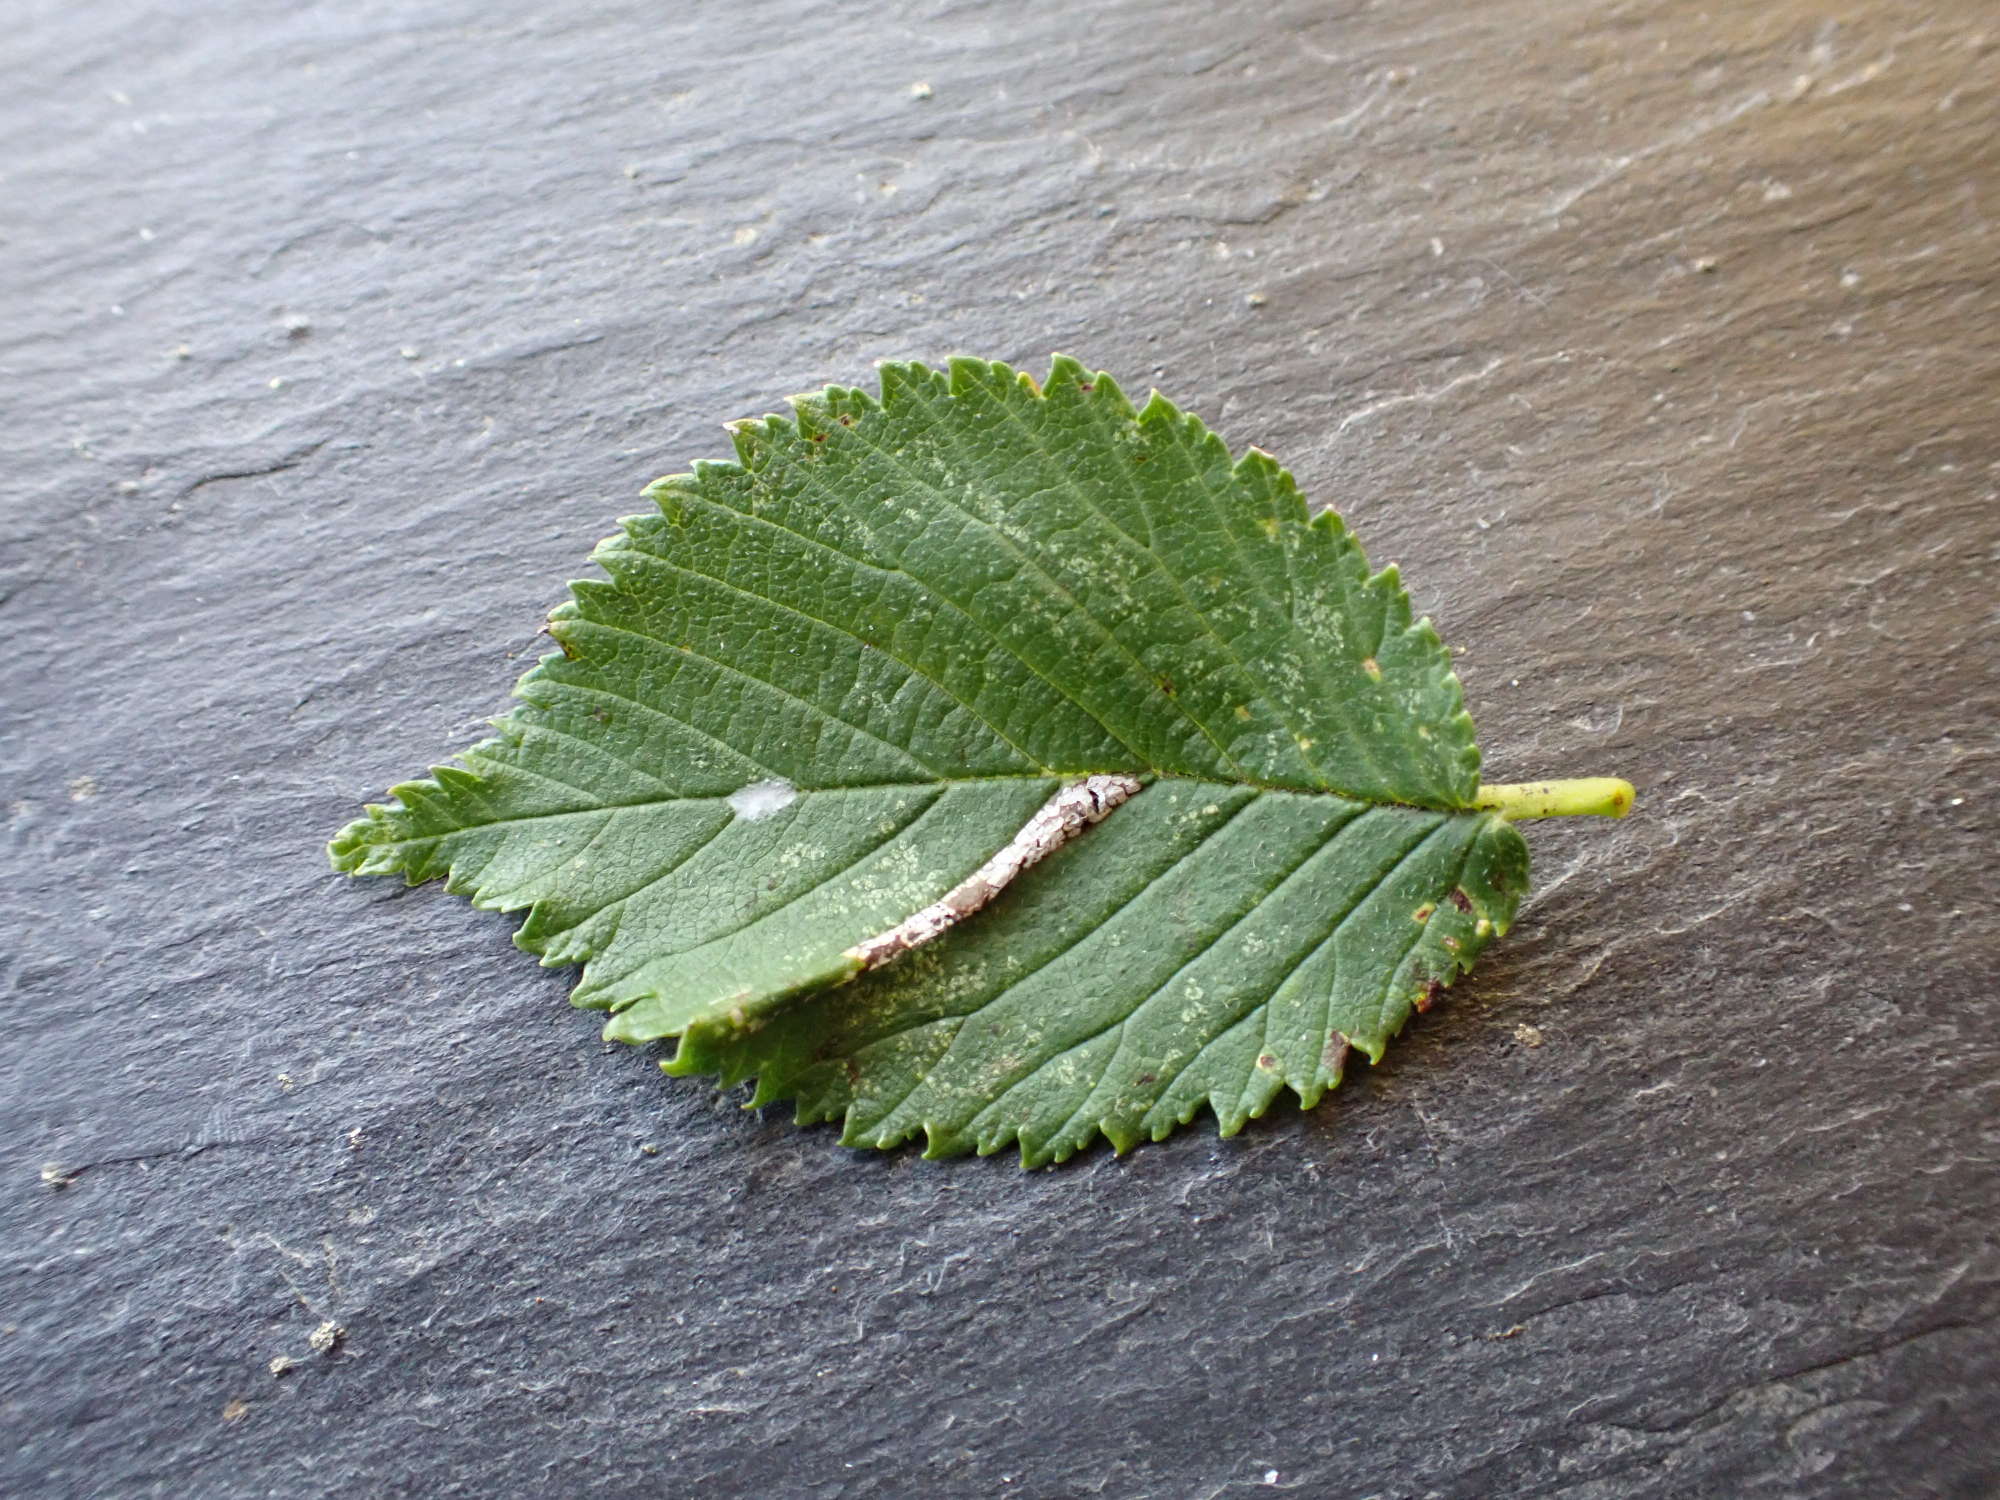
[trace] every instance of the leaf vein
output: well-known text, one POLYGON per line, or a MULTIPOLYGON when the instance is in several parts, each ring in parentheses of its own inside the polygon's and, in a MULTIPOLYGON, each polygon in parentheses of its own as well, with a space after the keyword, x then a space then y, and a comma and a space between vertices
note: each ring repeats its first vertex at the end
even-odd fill
POLYGON ((545 735, 565 740, 595 754, 611 764, 644 778, 671 795, 679 795, 679 788, 674 784, 615 753, 605 745, 541 720, 525 722, 523 727, 527 733, 545 735))
MULTIPOLYGON (((1314 956, 1329 943, 1336 940, 1348 921, 1366 904, 1368 896, 1388 885, 1407 862, 1439 835, 1453 826, 1453 818, 1447 817, 1408 848, 1385 873, 1365 887, 1329 935, 1315 950, 1314 956)), ((1338 998, 1339 976, 1337 964, 1336 971, 1328 987, 1324 1019, 1317 1038, 1322 1048, 1335 1029, 1333 1011, 1338 998)), ((1391 968, 1389 982, 1393 983, 1394 969, 1391 968)), ((1417 931, 1420 939, 1424 929, 1419 925, 1417 931)))
MULTIPOLYGON (((631 901, 673 875, 720 837, 732 824, 732 819, 723 819, 715 828, 667 868, 648 878, 619 897, 613 898, 584 913, 571 922, 537 936, 546 948, 546 939, 565 935, 605 912, 613 910, 614 921, 622 924, 624 913, 631 901)), ((616 929, 599 948, 592 964, 599 963, 610 952, 616 937, 616 929)))
POLYGON ((749 599, 755 600, 842 635, 904 668, 912 676, 933 686, 1027 761, 1030 766, 1042 767, 1041 760, 1011 737, 987 714, 978 709, 933 674, 846 627, 840 626, 796 606, 753 591, 714 574, 691 568, 643 549, 634 548, 632 552, 677 572, 709 581, 749 599))
MULTIPOLYGON (((1090 938, 1144 897, 1259 799, 1255 795, 1230 812, 1215 827, 1204 830, 1195 844, 1184 854, 1161 869, 1092 926, 1086 927, 1040 962, 1011 979, 971 1009, 957 1016, 952 1039, 929 1072, 920 1074, 892 1108, 882 1115, 880 1129, 887 1125, 937 1068, 946 1061, 963 1026, 1090 938)), ((876 1046, 945 1017, 930 1017, 869 1038, 857 1051, 876 1046)))
POLYGON ((939 769, 909 751, 860 724, 856 723, 777 684, 688 646, 667 641, 648 632, 579 615, 571 623, 647 641, 669 651, 679 651, 694 659, 704 661, 723 672, 768 690, 799 705, 811 714, 840 725, 873 742, 935 779, 942 777, 939 769))
MULTIPOLYGON (((1120 1028, 1168 990, 1211 951, 1259 913, 1263 906, 1313 861, 1339 843, 1342 834, 1362 819, 1358 817, 1345 820, 1330 837, 1312 846, 1282 871, 1266 888, 1256 894, 1241 913, 1213 935, 1168 976, 1132 1006, 1116 1023, 1120 1028)), ((1111 1029, 1109 1025, 1041 1061, 1016 1081, 1024 1081, 1060 1058, 1096 1041, 1111 1029)), ((1082 1113, 1114 1071, 1126 1037, 1121 1035, 1119 1044, 1084 1103, 1070 1118, 1082 1113)))
MULTIPOLYGON (((1234 667, 1247 695, 1266 704, 1293 738, 1300 757, 1329 789, 1333 783, 1326 770, 1305 748, 1310 741, 1231 642, 1223 636, 1207 613, 1196 605, 1183 580, 1149 545, 1133 535, 1078 482, 1073 472, 1065 467, 1035 429, 1005 399, 997 401, 1015 429, 1040 453, 1068 491, 1119 536, 1136 548, 1155 576, 1166 581, 1183 606, 1234 667)), ((1188 467, 1201 484, 1212 512, 1235 554, 1241 559, 1241 549, 1233 530, 1215 504, 1215 495, 1198 466, 1190 461, 1188 467)), ((1135 481, 1128 476, 1128 485, 1142 515, 1148 515, 1145 495, 1135 481)), ((1241 574, 1261 594, 1261 584, 1246 563, 1241 574)), ((1172 424, 1177 445, 1186 453, 1177 425, 1172 424)), ((1374 764, 1372 749, 1362 746, 1374 764)), ((1193 720, 1192 709, 1183 710, 1193 720)))
MULTIPOLYGON (((1143 682, 1152 680, 1142 660, 1061 581, 1000 528, 971 511, 918 474, 897 454, 870 441, 859 426, 848 430, 855 440, 884 458, 943 505, 989 534, 1025 568, 1038 576, 1087 622, 1096 636, 1137 669, 1143 682)), ((1248 772, 1219 739, 1176 698, 1167 699, 1177 713, 1204 736, 1240 780, 1248 780, 1248 772)), ((927 411, 932 408, 912 390, 912 399, 927 411)))
POLYGON ((706 937, 685 949, 671 950, 675 953, 690 952, 723 941, 774 917, 824 888, 915 828, 927 818, 943 802, 947 788, 938 787, 907 821, 895 827, 847 861, 801 891, 768 910, 758 913, 729 929, 706 937))
MULTIPOLYGON (((1152 757, 1143 754, 1054 676, 997 636, 966 607, 934 581, 918 575, 900 563, 892 566, 861 562, 840 549, 774 521, 717 505, 731 514, 758 521, 873 570, 903 577, 948 607, 971 630, 982 635, 1073 706, 1111 741, 1131 755, 1133 766, 1152 767, 1152 757)), ((873 535, 865 520, 858 515, 802 461, 775 450, 771 462, 796 474, 805 489, 836 506, 873 535)), ((1105 767, 1100 769, 1121 770, 1131 767, 1105 767)))

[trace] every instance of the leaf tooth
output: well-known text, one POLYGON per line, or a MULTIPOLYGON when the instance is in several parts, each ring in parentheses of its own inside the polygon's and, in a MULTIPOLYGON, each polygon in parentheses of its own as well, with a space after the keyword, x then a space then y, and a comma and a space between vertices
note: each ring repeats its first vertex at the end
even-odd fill
MULTIPOLYGON (((486 789, 486 778, 461 766, 431 766, 429 775, 443 793, 464 796, 475 796, 486 789)), ((472 750, 466 750, 467 755, 477 754, 485 746, 472 746, 472 750)), ((401 801, 404 789, 399 786, 393 790, 401 801)), ((421 789, 425 782, 416 782, 415 786, 421 789)), ((493 744, 491 739, 485 744, 493 744)))
POLYGON ((1137 1126, 1136 1117, 1125 1115, 1108 1115, 1094 1122, 1093 1128, 1111 1145, 1114 1153, 1121 1156, 1143 1141, 1145 1135, 1137 1126))
MULTIPOLYGON (((724 1064, 717 1071, 717 1087, 719 1091, 735 1087, 753 1076, 756 1068, 747 1051, 738 1050, 725 1055, 724 1064)), ((745 1099, 743 1108, 755 1108, 754 1094, 750 1099, 745 1099)))
MULTIPOLYGON (((856 387, 842 386, 828 386, 821 396, 829 415, 837 425, 847 426, 870 415, 884 411, 885 407, 876 394, 856 387)), ((882 367, 878 364, 878 376, 882 367)))
POLYGON ((705 499, 742 492, 749 471, 743 464, 726 460, 698 460, 692 466, 692 476, 705 499))
POLYGON ((826 441, 840 425, 828 408, 824 392, 807 392, 786 398, 799 437, 801 451, 817 448, 826 441))
POLYGON ((652 482, 642 493, 656 505, 656 513, 641 513, 619 518, 616 523, 621 533, 637 536, 655 531, 663 523, 677 526, 685 523, 688 499, 700 497, 698 477, 690 472, 664 476, 652 482))
POLYGON ((1330 539, 1339 540, 1349 535, 1344 519, 1330 506, 1322 509, 1312 516, 1309 526, 1313 531, 1325 533, 1330 539))
POLYGON ((1055 403, 1071 407, 1093 404, 1107 407, 1114 417, 1125 422, 1136 422, 1138 414, 1120 384, 1107 372, 1093 371, 1070 356, 1057 354, 1052 361, 1051 374, 1043 389, 1044 397, 1055 403))
POLYGON ((745 1109, 761 1109, 781 1100, 786 1097, 785 1087, 779 1074, 767 1068, 757 1072, 752 1090, 744 1103, 745 1109))
POLYGON ((881 387, 880 410, 894 416, 913 403, 924 399, 926 392, 933 397, 949 395, 949 379, 926 366, 912 362, 882 362, 877 368, 881 387))
POLYGON ((757 437, 765 453, 767 463, 770 452, 780 450, 797 451, 805 441, 795 418, 788 418, 785 414, 773 413, 760 418, 757 424, 757 437))
POLYGON ((1018 383, 1018 373, 1012 367, 997 361, 988 361, 958 354, 947 361, 947 388, 952 396, 961 396, 973 387, 982 388, 1003 401, 1011 397, 1018 399, 1024 394, 1039 397, 1039 390, 1028 391, 1018 383))
POLYGON ((1049 374, 1042 383, 1042 392, 1045 397, 1052 397, 1059 393, 1073 393, 1081 387, 1095 385, 1091 374, 1081 362, 1066 354, 1058 353, 1052 356, 1049 374))
POLYGON ((726 425, 742 472, 753 475, 762 474, 769 470, 775 456, 793 446, 788 440, 796 430, 783 417, 774 415, 743 419, 726 425))
MULTIPOLYGON (((1230 473, 1240 485, 1252 486, 1270 507, 1270 513, 1276 522, 1303 526, 1310 521, 1306 500, 1291 472, 1261 448, 1245 448, 1241 458, 1230 464, 1230 473)), ((1272 530, 1272 538, 1276 538, 1276 530, 1272 530)))

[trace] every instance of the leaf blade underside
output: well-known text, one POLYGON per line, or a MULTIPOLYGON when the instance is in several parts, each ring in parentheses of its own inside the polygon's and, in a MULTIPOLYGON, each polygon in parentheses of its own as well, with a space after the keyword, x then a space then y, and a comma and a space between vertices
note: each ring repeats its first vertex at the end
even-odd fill
POLYGON ((1241 458, 1158 396, 1137 412, 1109 378, 1060 358, 1042 389, 1002 365, 884 366, 880 399, 839 387, 793 401, 794 415, 736 426, 737 463, 706 463, 652 486, 655 512, 630 518, 593 555, 607 577, 576 583, 549 625, 562 650, 529 672, 495 735, 341 832, 329 852, 348 873, 439 877, 482 907, 529 912, 515 941, 550 964, 586 964, 574 1003, 611 1010, 607 1035, 634 1042, 680 1038, 670 1070, 759 1079, 756 1102, 796 1097, 801 1119, 844 1119, 849 1143, 888 1146, 922 1133, 933 1155, 1019 1142, 1025 1162, 1065 1158, 1101 1132, 1121 1149, 1210 1107, 1231 1132, 1289 1086, 1308 1104, 1338 1081, 1347 1046, 1378 1059, 1389 1036, 1510 922, 1527 880, 1526 846, 1503 818, 1473 809, 1479 758, 1447 653, 1389 569, 1375 575, 1334 515, 1311 518, 1289 475, 1255 450, 1241 458), (852 948, 943 896, 990 857, 1066 782, 1101 772, 1140 777, 1145 789, 943 937, 858 980, 852 948))

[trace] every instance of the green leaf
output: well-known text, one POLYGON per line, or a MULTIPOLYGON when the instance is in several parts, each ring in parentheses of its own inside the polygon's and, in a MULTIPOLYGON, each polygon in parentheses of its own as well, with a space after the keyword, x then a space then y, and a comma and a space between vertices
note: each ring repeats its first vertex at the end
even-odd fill
POLYGON ((1059 358, 1044 389, 1001 364, 883 365, 880 398, 842 387, 792 399, 793 415, 735 425, 737 459, 657 482, 652 513, 626 518, 548 625, 561 650, 525 675, 496 734, 342 831, 329 849, 338 870, 445 880, 483 908, 529 911, 516 941, 551 965, 585 964, 574 1003, 610 1011, 609 1038, 680 1041, 667 1070, 757 1079, 754 1103, 795 1098, 801 1120, 843 1119, 848 1143, 888 1147, 923 1133, 931 1155, 1018 1143, 1025 1164, 1064 1159, 1101 1133, 1120 1149, 1212 1109, 1227 1135, 1289 1087, 1308 1105, 1339 1081, 1352 1048, 1371 1057, 1509 924, 1527 885, 1527 849, 1509 819, 1629 806, 1624 782, 1480 789, 1473 732, 1446 650, 1388 569, 1370 576, 1360 548, 1331 511, 1311 517, 1290 476, 1256 449, 1242 456, 1156 394, 1137 412, 1110 378, 1059 358))

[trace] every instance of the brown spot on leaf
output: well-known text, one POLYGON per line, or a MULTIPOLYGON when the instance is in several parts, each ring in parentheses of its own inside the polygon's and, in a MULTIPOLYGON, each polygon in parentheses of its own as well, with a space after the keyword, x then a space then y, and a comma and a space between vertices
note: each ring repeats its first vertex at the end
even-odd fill
POLYGON ((1177 697, 1177 690, 1173 681, 1170 677, 1163 675, 1156 679, 1160 690, 1169 697, 1177 697))
POLYGON ((843 414, 838 419, 841 425, 851 427, 854 421, 851 415, 843 414))
POLYGON ((1464 889, 1454 887, 1450 894, 1450 898, 1455 906, 1462 912, 1470 912, 1473 904, 1464 889))
POLYGON ((1415 1009, 1420 1013, 1429 1012, 1444 987, 1439 979, 1432 979, 1413 997, 1415 1009))
POLYGON ((1274 1055, 1266 1053, 1259 1056, 1257 1060, 1257 1065, 1260 1069, 1273 1070, 1277 1067, 1278 1061, 1274 1055))
POLYGON ((1433 903, 1423 903, 1413 914, 1413 919, 1420 924, 1427 923, 1437 908, 1433 903))
POLYGON ((1083 393, 1091 393, 1094 389, 1094 384, 1087 382, 1083 382, 1078 385, 1079 391, 1083 393))
POLYGON ((1331 1075, 1337 1077, 1343 1073, 1347 1061, 1352 1051, 1351 1044, 1344 1034, 1336 1031, 1331 1036, 1323 1052, 1322 1059, 1322 1067, 1331 1075))

